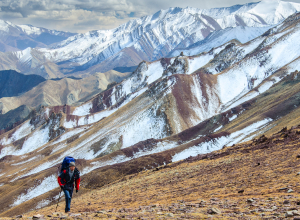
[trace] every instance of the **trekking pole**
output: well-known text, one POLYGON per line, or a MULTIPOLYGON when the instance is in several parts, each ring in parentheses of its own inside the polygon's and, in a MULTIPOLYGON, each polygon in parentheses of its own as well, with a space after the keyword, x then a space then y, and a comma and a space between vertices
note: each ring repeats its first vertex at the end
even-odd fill
POLYGON ((60 191, 58 200, 57 205, 55 211, 56 213, 57 211, 57 210, 61 196, 62 188, 61 191, 60 191))

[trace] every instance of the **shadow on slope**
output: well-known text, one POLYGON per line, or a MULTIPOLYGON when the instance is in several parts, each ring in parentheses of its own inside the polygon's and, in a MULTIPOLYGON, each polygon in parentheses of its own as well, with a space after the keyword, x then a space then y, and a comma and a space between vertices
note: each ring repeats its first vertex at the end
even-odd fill
POLYGON ((46 79, 38 75, 24 75, 13 70, 3 70, 5 71, 0 71, 0 98, 5 97, 11 97, 20 95, 30 90, 34 87, 45 81, 46 81, 46 79))

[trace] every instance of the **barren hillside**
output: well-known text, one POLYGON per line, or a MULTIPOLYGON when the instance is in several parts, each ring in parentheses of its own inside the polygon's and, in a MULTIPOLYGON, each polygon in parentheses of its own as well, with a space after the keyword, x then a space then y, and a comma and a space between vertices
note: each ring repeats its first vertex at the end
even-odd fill
MULTIPOLYGON (((86 219, 100 219, 107 218, 116 219, 159 218, 168 219, 194 219, 205 218, 228 219, 263 219, 292 217, 299 215, 300 203, 300 189, 298 172, 300 168, 300 151, 299 147, 300 125, 289 129, 284 128, 279 132, 269 136, 262 136, 246 143, 227 147, 221 150, 211 153, 189 158, 185 160, 128 175, 122 175, 101 187, 97 187, 97 182, 103 180, 107 176, 111 177, 115 172, 99 174, 99 172, 93 172, 94 184, 84 185, 81 193, 75 194, 72 209, 69 219, 75 219, 79 218, 86 219)), ((64 202, 60 202, 58 213, 54 213, 56 205, 24 214, 24 219, 40 213, 50 219, 58 215, 63 216, 64 202)), ((15 215, 13 211, 1 214, 3 216, 15 215)), ((138 167, 141 162, 137 159, 134 166, 138 167)))

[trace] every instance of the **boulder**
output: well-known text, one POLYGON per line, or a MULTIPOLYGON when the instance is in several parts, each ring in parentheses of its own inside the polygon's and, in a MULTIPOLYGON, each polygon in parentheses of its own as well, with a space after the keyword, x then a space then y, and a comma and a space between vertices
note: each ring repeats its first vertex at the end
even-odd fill
POLYGON ((278 209, 275 205, 274 207, 273 205, 272 210, 277 210, 278 209))
POLYGON ((44 219, 44 216, 40 214, 37 214, 33 216, 33 219, 44 219))
POLYGON ((252 199, 247 199, 248 204, 249 203, 253 203, 255 201, 252 199))
POLYGON ((287 211, 285 215, 287 217, 299 216, 300 214, 298 211, 299 210, 290 210, 292 211, 287 211))
POLYGON ((285 204, 289 204, 291 202, 288 200, 286 200, 282 203, 285 204))
POLYGON ((292 211, 287 211, 285 215, 287 217, 293 217, 294 215, 292 211))
POLYGON ((170 218, 174 217, 174 214, 172 213, 167 213, 166 216, 168 217, 172 217, 170 218))
POLYGON ((286 187, 281 188, 279 189, 280 191, 289 189, 286 187))
MULTIPOLYGON (((73 217, 77 217, 82 215, 79 213, 72 213, 68 216, 73 217)), ((98 211, 97 213, 99 213, 98 211)), ((104 212, 103 214, 105 214, 104 212)))
POLYGON ((56 216, 57 217, 63 215, 63 213, 61 212, 56 212, 52 213, 52 216, 56 216))
POLYGON ((300 216, 300 212, 299 214, 298 210, 292 210, 292 211, 295 217, 296 216, 300 216))
POLYGON ((221 214, 222 212, 217 208, 212 208, 208 210, 207 213, 210 214, 221 214))

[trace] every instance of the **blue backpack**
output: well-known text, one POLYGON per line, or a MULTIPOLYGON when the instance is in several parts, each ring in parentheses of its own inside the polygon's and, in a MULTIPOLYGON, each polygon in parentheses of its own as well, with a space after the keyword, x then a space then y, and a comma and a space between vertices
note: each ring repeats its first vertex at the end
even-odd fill
POLYGON ((61 173, 64 169, 68 168, 70 163, 73 162, 75 163, 77 161, 72 157, 69 156, 65 157, 62 163, 61 168, 61 173))

